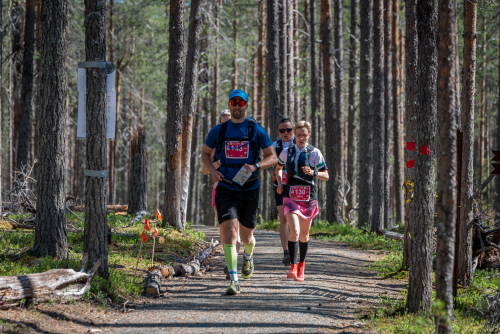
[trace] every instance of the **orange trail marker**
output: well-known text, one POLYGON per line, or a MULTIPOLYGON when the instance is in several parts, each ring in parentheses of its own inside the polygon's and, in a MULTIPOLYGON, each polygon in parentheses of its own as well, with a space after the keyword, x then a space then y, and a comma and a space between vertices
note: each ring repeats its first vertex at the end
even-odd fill
POLYGON ((148 218, 147 220, 146 218, 144 224, 144 229, 148 231, 152 230, 151 229, 149 222, 148 218))

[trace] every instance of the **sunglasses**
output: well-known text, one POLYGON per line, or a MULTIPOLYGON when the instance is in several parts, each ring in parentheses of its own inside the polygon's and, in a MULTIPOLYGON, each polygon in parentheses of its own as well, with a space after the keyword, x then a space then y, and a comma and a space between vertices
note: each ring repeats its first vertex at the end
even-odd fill
POLYGON ((292 128, 287 128, 285 129, 279 129, 280 134, 281 133, 285 133, 285 132, 289 133, 294 129, 292 128))
POLYGON ((243 100, 229 100, 229 105, 234 107, 236 106, 240 107, 244 107, 245 106, 247 102, 243 100))

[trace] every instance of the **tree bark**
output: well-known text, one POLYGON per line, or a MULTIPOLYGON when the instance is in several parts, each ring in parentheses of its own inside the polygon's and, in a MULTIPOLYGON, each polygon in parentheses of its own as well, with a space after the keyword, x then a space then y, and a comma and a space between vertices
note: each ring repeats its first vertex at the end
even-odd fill
MULTIPOLYGON (((232 49, 234 50, 234 54, 232 63, 233 67, 232 84, 232 90, 234 90, 238 88, 238 79, 239 75, 238 70, 238 56, 239 58, 238 49, 238 43, 239 45, 238 36, 238 29, 239 23, 238 14, 239 16, 238 7, 238 0, 234 0, 234 8, 235 8, 233 24, 233 45, 232 49)), ((247 89, 245 87, 243 90, 247 89)))
POLYGON ((404 169, 403 165, 404 157, 401 153, 403 152, 403 147, 402 126, 401 122, 402 114, 400 106, 402 75, 402 65, 399 61, 400 50, 399 39, 399 10, 398 1, 394 0, 392 2, 392 13, 393 17, 392 24, 392 44, 392 54, 391 58, 392 62, 392 97, 393 103, 392 107, 393 121, 394 165, 394 177, 395 181, 394 190, 396 203, 395 214, 395 223, 399 224, 404 222, 404 193, 401 188, 404 181, 404 169))
POLYGON ((373 207, 371 229, 372 233, 384 229, 385 170, 385 147, 384 143, 385 139, 385 124, 384 101, 385 90, 384 87, 384 38, 383 33, 384 29, 383 10, 383 0, 374 0, 373 27, 374 25, 373 66, 374 77, 373 80, 373 112, 374 120, 373 127, 375 130, 373 132, 373 207))
MULTIPOLYGON (((86 73, 86 121, 87 127, 86 168, 90 171, 107 171, 107 147, 106 130, 107 126, 106 109, 106 81, 107 77, 106 70, 101 68, 87 68, 86 73)), ((108 277, 108 246, 107 201, 107 177, 97 177, 85 175, 85 217, 84 240, 84 252, 89 253, 89 259, 93 264, 100 260, 99 274, 106 278, 108 277)), ((104 0, 85 0, 85 37, 86 61, 106 61, 105 20, 105 12, 106 6, 104 0)))
POLYGON ((350 184, 350 191, 347 195, 347 201, 348 205, 351 209, 356 207, 357 201, 358 174, 357 170, 358 152, 359 124, 359 109, 356 104, 356 98, 358 94, 357 84, 358 80, 358 68, 359 64, 358 60, 359 26, 358 22, 359 18, 359 0, 351 0, 350 23, 350 42, 349 65, 349 76, 348 111, 348 158, 347 179, 350 184))
POLYGON ((372 177, 373 169, 373 155, 372 151, 373 143, 373 133, 372 129, 373 121, 373 111, 371 105, 372 101, 373 83, 373 0, 361 0, 360 5, 360 39, 360 100, 359 104, 360 114, 360 130, 359 145, 360 149, 358 158, 360 174, 359 177, 359 209, 358 228, 366 224, 371 224, 372 218, 373 194, 373 181, 372 177))
POLYGON ((38 256, 49 255, 58 259, 65 258, 68 252, 67 243, 65 190, 66 170, 66 125, 67 69, 66 65, 67 49, 68 2, 64 0, 42 2, 41 30, 42 29, 40 86, 39 91, 40 100, 39 145, 40 154, 38 158, 37 175, 37 213, 35 219, 35 238, 33 252, 38 256))
MULTIPOLYGON (((392 97, 392 57, 391 53, 392 31, 392 20, 393 16, 392 9, 392 0, 386 0, 384 3, 384 107, 385 127, 384 150, 384 182, 385 186, 384 193, 384 228, 391 228, 393 220, 392 199, 391 189, 393 188, 391 185, 392 179, 391 158, 393 157, 391 153, 391 137, 392 133, 391 120, 391 107, 393 102, 392 97)), ((394 189, 398 189, 398 187, 394 187, 394 189)))
POLYGON ((190 23, 186 64, 185 87, 183 101, 182 130, 182 168, 181 175, 182 185, 181 208, 181 220, 185 225, 186 221, 188 195, 190 179, 191 159, 191 147, 193 132, 193 121, 196 97, 197 97, 196 86, 198 75, 198 66, 200 55, 200 30, 202 22, 202 16, 201 14, 203 2, 199 0, 193 0, 191 4, 190 23))
MULTIPOLYGON (((330 148, 329 153, 325 156, 327 165, 333 178, 327 184, 326 194, 327 198, 326 210, 327 218, 330 224, 336 223, 339 224, 343 223, 339 206, 343 205, 339 200, 339 196, 338 192, 340 179, 339 180, 340 170, 342 167, 339 163, 338 155, 342 153, 338 138, 342 131, 342 126, 335 109, 335 85, 334 72, 335 60, 332 40, 333 36, 332 0, 322 0, 321 5, 321 49, 323 64, 324 90, 325 122, 334 130, 326 132, 325 141, 326 147, 330 148)), ((313 129, 314 133, 318 133, 318 129, 313 129)))
POLYGON ((268 65, 267 77, 268 79, 268 95, 270 119, 269 124, 272 125, 278 124, 279 120, 283 117, 283 109, 280 108, 280 103, 279 99, 280 95, 280 91, 279 58, 279 46, 278 12, 278 0, 267 0, 267 33, 268 65))
POLYGON ((211 114, 210 124, 217 125, 217 116, 220 111, 219 98, 220 74, 220 46, 219 48, 220 40, 221 20, 222 4, 222 0, 216 0, 215 9, 215 53, 214 70, 213 89, 214 87, 213 96, 213 103, 214 109, 211 114))
MULTIPOLYGON (((288 22, 287 11, 287 0, 278 0, 279 5, 278 5, 279 37, 279 54, 278 52, 279 60, 279 96, 280 110, 284 117, 289 117, 288 112, 288 93, 287 70, 288 66, 287 59, 287 26, 288 22)), ((271 126, 275 126, 277 123, 271 123, 270 127, 271 126)))
MULTIPOLYGON (((334 54, 335 60, 334 64, 335 80, 335 95, 334 112, 337 124, 334 135, 336 136, 335 140, 337 144, 336 164, 338 165, 336 179, 336 188, 331 190, 332 192, 336 192, 337 197, 340 195, 338 206, 338 216, 339 222, 344 222, 344 203, 345 195, 344 191, 345 175, 345 148, 344 150, 345 143, 344 139, 345 135, 344 126, 344 117, 343 108, 344 108, 342 87, 344 78, 343 51, 343 0, 334 0, 333 6, 334 18, 333 16, 334 36, 334 54)), ((327 189, 329 184, 327 183, 327 189)))
POLYGON ((148 161, 147 156, 146 133, 145 128, 141 125, 137 126, 135 135, 131 139, 131 169, 129 191, 129 203, 127 212, 130 214, 136 214, 142 211, 147 211, 148 205, 147 187, 148 183, 148 161))
POLYGON ((265 99, 263 94, 264 90, 265 83, 264 78, 264 73, 265 41, 266 21, 265 23, 266 9, 266 0, 260 0, 259 9, 259 45, 257 53, 257 96, 256 94, 257 101, 256 105, 253 107, 257 108, 257 115, 259 115, 259 119, 263 127, 266 128, 267 121, 265 118, 265 99))
MULTIPOLYGON (((416 174, 413 165, 418 153, 415 145, 417 138, 418 91, 417 86, 418 45, 419 42, 417 32, 417 0, 406 0, 406 28, 405 51, 405 72, 406 76, 405 85, 405 118, 404 120, 406 132, 406 182, 414 182, 416 174)), ((405 193, 405 235, 402 268, 407 269, 410 265, 411 245, 413 241, 410 231, 411 225, 413 221, 410 219, 412 211, 415 205, 413 201, 414 191, 405 193)))
MULTIPOLYGON (((3 116, 3 104, 2 97, 0 97, 0 155, 0 189, 4 189, 3 186, 2 172, 3 164, 3 148, 2 144, 3 144, 2 138, 3 116)), ((3 64, 3 39, 4 35, 3 32, 3 28, 0 31, 0 64, 3 64)), ((0 0, 0 27, 3 27, 3 0, 0 0)), ((1 65, 0 68, 0 91, 3 91, 3 73, 1 65)), ((2 193, 0 190, 0 218, 2 215, 3 206, 2 197, 2 193)))
POLYGON ((184 16, 184 2, 179 0, 173 0, 170 2, 169 45, 168 76, 167 87, 167 107, 166 140, 166 165, 164 215, 163 222, 165 226, 168 224, 179 230, 184 228, 185 225, 181 218, 181 180, 182 174, 181 167, 182 121, 185 68, 184 16))
POLYGON ((457 32, 456 13, 457 7, 456 0, 439 0, 438 55, 438 103, 440 152, 438 161, 439 171, 438 169, 437 226, 436 269, 435 279, 436 291, 436 299, 444 302, 443 312, 437 313, 436 320, 436 333, 452 333, 453 289, 452 283, 454 267, 455 243, 455 226, 457 211, 457 156, 456 87, 455 79, 458 74, 454 64, 458 49, 456 36, 457 32))
POLYGON ((472 280, 472 234, 473 206, 472 200, 474 180, 473 181, 474 155, 474 114, 475 92, 476 58, 476 40, 477 0, 470 0, 465 2, 464 38, 463 59, 462 124, 463 139, 462 156, 462 170, 461 181, 462 187, 460 208, 460 227, 459 252, 457 255, 459 259, 458 277, 459 283, 463 286, 469 286, 472 280))
MULTIPOLYGON (((318 131, 317 121, 318 103, 318 76, 316 48, 316 0, 310 0, 310 23, 309 21, 310 29, 310 63, 311 73, 310 77, 311 111, 311 122, 312 128, 318 131)), ((318 134, 311 136, 310 140, 312 145, 316 146, 319 142, 319 131, 318 134)))
POLYGON ((418 150, 418 156, 415 163, 414 207, 410 216, 410 233, 413 240, 410 259, 410 272, 407 305, 409 312, 414 313, 421 311, 429 311, 431 306, 432 280, 433 233, 435 206, 435 180, 437 149, 437 107, 436 103, 437 61, 437 0, 420 0, 417 4, 418 58, 417 78, 418 100, 419 111, 417 117, 417 137, 415 150, 418 150))
POLYGON ((18 133, 17 160, 16 165, 19 170, 25 168, 28 163, 28 153, 31 134, 32 97, 33 93, 33 72, 35 29, 35 21, 36 21, 34 0, 26 0, 26 7, 24 33, 22 82, 21 95, 20 129, 18 133))
POLYGON ((17 144, 21 123, 21 89, 23 57, 23 38, 24 34, 23 30, 24 24, 24 11, 20 1, 18 0, 12 3, 11 17, 12 23, 12 35, 11 39, 12 51, 12 77, 13 87, 11 91, 11 96, 13 107, 13 131, 11 131, 11 141, 10 139, 11 152, 10 171, 14 171, 17 166, 17 157, 16 159, 18 145, 17 144))
MULTIPOLYGON (((496 141, 495 139, 496 148, 500 148, 500 61, 498 64, 498 71, 497 76, 498 74, 497 83, 498 90, 497 99, 497 105, 496 128, 496 141)), ((495 186, 494 184, 496 194, 494 198, 494 202, 496 207, 500 207, 500 177, 496 177, 495 180, 495 186)), ((500 14, 498 16, 499 20, 497 24, 498 29, 500 34, 500 14)), ((499 213, 497 213, 495 217, 497 221, 499 218, 499 213)), ((498 56, 500 60, 500 47, 498 50, 498 56)), ((500 13, 500 9, 499 12, 500 13)))
POLYGON ((295 68, 294 63, 294 42, 293 38, 294 34, 294 17, 293 8, 294 0, 286 0, 287 4, 286 5, 287 16, 286 33, 287 38, 286 41, 286 77, 287 87, 286 91, 287 107, 287 111, 286 113, 292 121, 295 119, 295 98, 294 85, 295 87, 294 78, 294 72, 295 68))

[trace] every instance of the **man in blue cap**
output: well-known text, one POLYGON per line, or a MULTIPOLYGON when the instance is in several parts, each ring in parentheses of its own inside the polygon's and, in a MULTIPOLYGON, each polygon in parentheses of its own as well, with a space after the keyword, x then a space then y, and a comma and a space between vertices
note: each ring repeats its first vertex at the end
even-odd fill
POLYGON ((236 243, 238 236, 238 225, 240 228, 241 241, 244 245, 244 261, 242 269, 242 277, 246 279, 251 278, 253 271, 253 251, 255 244, 253 233, 257 220, 259 205, 259 191, 260 183, 258 177, 259 170, 269 168, 277 164, 277 158, 273 143, 265 129, 254 120, 245 116, 248 104, 248 96, 243 90, 235 89, 229 95, 228 107, 231 113, 231 119, 212 128, 207 137, 202 154, 202 160, 205 167, 210 170, 212 181, 218 183, 215 201, 219 224, 223 225, 225 236, 224 252, 230 280, 230 284, 226 291, 227 295, 234 295, 240 293, 240 286, 237 271, 237 258, 236 243), (221 164, 218 170, 214 168, 211 157, 214 149, 219 157, 221 164), (260 161, 260 150, 264 152, 265 158, 260 161))

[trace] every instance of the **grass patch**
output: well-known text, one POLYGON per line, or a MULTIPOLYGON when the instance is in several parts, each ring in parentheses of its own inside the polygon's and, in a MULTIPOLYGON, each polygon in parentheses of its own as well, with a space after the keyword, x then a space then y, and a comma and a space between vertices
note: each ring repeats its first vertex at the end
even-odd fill
MULTIPOLYGON (((113 233, 112 242, 108 247, 109 279, 104 279, 98 276, 94 277, 91 288, 84 298, 95 299, 106 305, 112 302, 120 302, 123 298, 132 299, 139 296, 142 292, 142 282, 144 271, 151 266, 152 241, 150 240, 143 244, 140 259, 138 255, 141 242, 139 236, 143 229, 143 222, 141 221, 131 224, 132 216, 123 216, 112 213, 108 215, 108 225, 113 233), (138 269, 136 267, 139 260, 138 269)), ((68 257, 60 260, 56 260, 50 257, 37 258, 31 255, 30 250, 34 243, 34 230, 4 230, 0 236, 0 276, 7 276, 21 275, 42 272, 52 269, 61 268, 78 270, 83 251, 83 232, 69 232, 67 237, 69 250, 68 257)), ((204 234, 193 230, 189 226, 180 232, 170 227, 164 228, 158 227, 160 236, 164 236, 165 242, 161 244, 156 242, 154 264, 171 265, 181 260, 187 260, 196 255, 200 247, 198 243, 203 239, 204 234)), ((84 213, 67 214, 67 225, 73 229, 82 230, 84 226, 84 213)), ((30 215, 12 215, 7 218, 16 221, 30 218, 30 215)), ((155 219, 152 215, 144 218, 155 219)))

